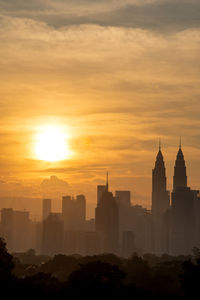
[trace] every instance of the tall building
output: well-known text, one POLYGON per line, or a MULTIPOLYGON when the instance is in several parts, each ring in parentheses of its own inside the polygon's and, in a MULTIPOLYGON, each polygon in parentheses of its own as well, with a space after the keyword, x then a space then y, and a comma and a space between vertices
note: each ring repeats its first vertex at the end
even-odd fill
POLYGON ((148 253, 152 252, 152 214, 145 208, 139 205, 134 205, 130 207, 129 222, 129 227, 128 231, 132 231, 134 234, 134 241, 137 252, 141 254, 144 253, 148 253))
POLYGON ((168 191, 167 190, 167 184, 165 164, 161 150, 161 146, 159 144, 159 150, 157 155, 154 169, 152 171, 152 207, 153 225, 154 247, 154 249, 155 253, 160 254, 164 252, 165 252, 164 245, 166 244, 164 240, 163 239, 165 235, 164 232, 165 228, 164 227, 164 215, 167 210, 170 206, 170 195, 168 191))
POLYGON ((5 240, 7 244, 8 250, 12 252, 22 252, 26 251, 32 247, 34 246, 33 237, 33 228, 32 223, 29 217, 29 212, 25 211, 16 211, 11 208, 4 208, 1 212, 1 234, 2 236, 5 240))
POLYGON ((95 212, 95 222, 96 232, 101 234, 103 242, 103 252, 116 253, 118 252, 119 232, 119 223, 118 206, 116 200, 113 196, 112 192, 109 192, 108 185, 108 177, 107 175, 107 179, 106 190, 102 195, 100 200, 97 204, 97 206, 95 212))
POLYGON ((99 203, 103 194, 106 190, 106 185, 98 185, 97 188, 97 203, 99 203))
POLYGON ((195 200, 196 195, 187 185, 186 167, 183 153, 180 144, 175 163, 174 172, 174 182, 172 196, 171 217, 170 240, 170 253, 174 255, 185 254, 189 254, 194 246, 195 244, 195 214, 194 210, 195 200))
POLYGON ((181 148, 181 144, 180 143, 175 163, 174 171, 173 184, 173 191, 174 191, 178 188, 182 188, 180 187, 186 188, 187 186, 187 182, 186 167, 183 153, 181 148))
POLYGON ((62 219, 62 215, 59 213, 50 213, 48 217, 43 222, 43 231, 42 250, 43 254, 54 255, 59 253, 63 253, 64 230, 64 225, 62 219))
POLYGON ((85 225, 86 217, 86 200, 84 195, 77 195, 75 202, 75 221, 76 219, 75 225, 75 229, 78 230, 84 230, 86 223, 85 225))
POLYGON ((71 196, 64 196, 62 199, 62 215, 64 223, 64 230, 72 230, 73 228, 74 218, 73 213, 74 215, 74 204, 71 196))
POLYGON ((52 202, 51 204, 52 200, 50 199, 43 199, 43 220, 45 220, 51 212, 51 206, 52 202))
POLYGON ((115 194, 115 198, 117 202, 119 211, 119 237, 120 245, 122 242, 123 232, 129 230, 129 225, 132 218, 130 213, 131 211, 131 192, 129 191, 116 191, 115 194))
POLYGON ((84 230, 85 226, 86 214, 86 200, 84 195, 77 195, 76 199, 70 196, 64 196, 62 200, 62 215, 64 223, 64 229, 67 230, 84 230))
POLYGON ((135 251, 136 253, 135 241, 134 232, 130 231, 125 231, 123 232, 122 247, 122 255, 123 257, 127 257, 127 258, 131 256, 135 251))
POLYGON ((119 203, 124 206, 129 207, 130 207, 131 203, 131 192, 129 191, 116 191, 115 193, 115 197, 119 199, 119 203))
POLYGON ((13 225, 14 223, 13 230, 13 251, 18 252, 24 252, 30 249, 33 244, 32 245, 33 234, 32 236, 31 223, 30 216, 29 212, 25 211, 13 211, 13 225))

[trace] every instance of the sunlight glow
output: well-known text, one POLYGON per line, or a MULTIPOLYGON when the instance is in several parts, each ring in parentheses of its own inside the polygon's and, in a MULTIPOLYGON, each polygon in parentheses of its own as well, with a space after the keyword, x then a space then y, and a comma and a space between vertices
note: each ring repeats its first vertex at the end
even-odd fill
POLYGON ((56 126, 47 126, 40 128, 38 133, 36 134, 35 149, 35 154, 37 158, 37 159, 45 161, 54 162, 60 161, 62 160, 69 159, 71 152, 69 148, 68 141, 69 136, 67 134, 62 127, 56 126))

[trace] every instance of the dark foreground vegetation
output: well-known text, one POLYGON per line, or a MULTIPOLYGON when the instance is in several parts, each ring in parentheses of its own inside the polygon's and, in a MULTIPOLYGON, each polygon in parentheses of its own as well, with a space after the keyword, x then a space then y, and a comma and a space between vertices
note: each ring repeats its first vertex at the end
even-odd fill
POLYGON ((13 297, 21 299, 69 299, 76 297, 99 298, 103 296, 111 296, 125 298, 148 297, 148 299, 162 298, 163 299, 180 299, 193 298, 198 299, 200 296, 200 250, 196 248, 192 250, 194 255, 174 257, 163 255, 161 258, 151 254, 146 254, 141 257, 134 253, 129 259, 120 258, 112 254, 108 254, 82 257, 78 255, 71 256, 57 255, 53 258, 45 256, 37 256, 33 249, 25 253, 11 255, 7 251, 4 241, 0 238, 0 275, 1 295, 7 294, 6 297, 13 297))

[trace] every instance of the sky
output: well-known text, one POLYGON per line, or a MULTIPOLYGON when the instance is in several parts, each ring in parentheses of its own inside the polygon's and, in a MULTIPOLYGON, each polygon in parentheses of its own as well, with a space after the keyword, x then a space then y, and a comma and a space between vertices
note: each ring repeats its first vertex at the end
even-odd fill
POLYGON ((151 174, 158 148, 158 141, 161 137, 163 154, 166 163, 168 182, 168 189, 172 189, 172 181, 174 162, 178 148, 180 135, 187 166, 189 185, 195 189, 200 188, 199 178, 200 154, 200 0, 87 0, 14 0, 4 1, 0 0, 0 167, 0 197, 50 197, 59 198, 64 194, 74 194, 84 193, 93 210, 96 203, 96 185, 104 183, 106 170, 110 171, 110 190, 128 189, 132 191, 132 202, 151 208, 151 174), (69 134, 68 142, 73 155, 66 160, 52 163, 38 160, 33 153, 35 137, 40 127, 48 125, 61 127, 69 134))

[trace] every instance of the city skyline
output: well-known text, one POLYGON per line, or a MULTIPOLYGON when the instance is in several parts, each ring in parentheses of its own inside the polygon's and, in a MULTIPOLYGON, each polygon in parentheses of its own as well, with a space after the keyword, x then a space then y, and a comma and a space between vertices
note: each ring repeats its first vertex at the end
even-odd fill
POLYGON ((119 190, 111 191, 108 171, 105 173, 105 183, 96 186, 96 201, 94 218, 90 218, 86 215, 87 205, 87 198, 82 194, 71 195, 67 194, 62 195, 61 207, 59 211, 55 211, 50 198, 44 198, 40 203, 42 216, 40 220, 31 219, 30 211, 20 211, 11 206, 1 208, 0 234, 5 238, 9 252, 23 252, 33 248, 38 253, 53 256, 59 253, 71 255, 76 253, 83 255, 91 255, 107 253, 111 253, 128 257, 135 252, 139 254, 152 253, 156 255, 185 255, 190 254, 193 248, 200 246, 200 225, 199 221, 200 209, 200 192, 191 188, 188 184, 187 167, 182 148, 181 139, 179 145, 174 165, 173 188, 170 192, 167 188, 167 181, 165 161, 162 151, 160 138, 154 166, 152 170, 152 183, 151 210, 131 201, 131 190, 119 190))
POLYGON ((199 284, 200 270, 200 74, 200 0, 0 0, 0 280, 2 291, 7 297, 39 299, 98 297, 164 299, 191 299, 200 296, 199 284))
MULTIPOLYGON (((104 181, 104 172, 108 169, 112 174, 111 183, 115 189, 119 184, 120 189, 129 189, 133 186, 136 201, 148 206, 151 189, 150 175, 158 138, 162 140, 170 189, 172 184, 174 158, 180 134, 183 138, 183 146, 188 165, 190 185, 194 188, 198 188, 198 171, 200 167, 199 116, 200 111, 199 104, 199 38, 200 34, 199 0, 141 0, 107 0, 97 1, 81 0, 77 1, 67 0, 52 1, 30 0, 27 6, 26 1, 10 0, 9 3, 0 0, 0 40, 1 44, 0 57, 0 108, 0 163, 1 167, 0 184, 1 194, 11 192, 18 194, 31 194, 38 197, 38 187, 43 180, 53 175, 67 182, 74 193, 80 188, 84 194, 88 190, 88 201, 92 202, 95 196, 95 183, 104 181), (41 148, 35 145, 37 137, 42 137, 41 132, 45 126, 54 128, 59 127, 66 135, 68 154, 61 152, 59 157, 65 160, 54 162, 47 162, 43 159, 55 159, 48 153, 41 153, 41 148)), ((54 132, 54 138, 62 148, 62 141, 58 141, 54 132)))
MULTIPOLYGON (((0 203, 1 207, 5 206, 6 207, 13 206, 18 209, 33 209, 33 218, 37 219, 41 219, 40 206, 40 199, 45 198, 49 198, 53 199, 54 210, 58 212, 61 208, 60 199, 66 194, 72 195, 77 194, 82 194, 86 195, 87 201, 87 214, 88 218, 94 217, 94 211, 96 203, 96 184, 104 184, 106 171, 102 170, 103 178, 95 180, 95 183, 86 184, 83 189, 78 184, 73 186, 64 180, 54 175, 37 182, 33 187, 31 185, 25 186, 14 183, 13 185, 14 189, 12 191, 12 183, 8 185, 8 190, 6 189, 6 185, 3 181, 2 186, 5 185, 5 190, 1 189, 2 196, 0 193, 0 203), (27 201, 31 201, 33 198, 33 206, 25 202, 27 201), (19 201, 21 197, 22 201, 19 201)), ((118 184, 118 180, 113 177, 114 169, 110 171, 110 184, 111 190, 131 190, 131 202, 135 205, 137 204, 146 207, 147 209, 151 209, 151 195, 152 189, 151 176, 151 172, 153 168, 153 163, 156 153, 155 151, 151 165, 151 169, 149 171, 149 175, 146 179, 146 184, 148 187, 149 192, 144 196, 137 187, 135 191, 134 179, 130 180, 121 175, 122 184, 118 184)), ((174 150, 174 159, 172 163, 167 160, 168 156, 160 138, 159 137, 157 144, 157 150, 161 149, 165 159, 167 182, 167 190, 172 190, 173 186, 174 164, 176 156, 176 152, 174 150)), ((187 164, 189 186, 196 190, 198 189, 198 185, 191 185, 190 163, 186 156, 186 166, 187 164)), ((186 149, 178 137, 177 149, 181 147, 186 149)))

